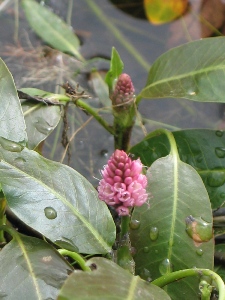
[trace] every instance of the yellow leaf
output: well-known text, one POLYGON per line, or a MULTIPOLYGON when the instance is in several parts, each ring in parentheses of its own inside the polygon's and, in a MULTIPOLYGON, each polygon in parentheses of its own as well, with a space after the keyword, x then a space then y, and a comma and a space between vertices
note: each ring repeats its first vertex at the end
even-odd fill
POLYGON ((144 0, 144 7, 146 15, 149 21, 154 24, 157 25, 169 22, 179 17, 187 10, 188 4, 188 0, 144 0))

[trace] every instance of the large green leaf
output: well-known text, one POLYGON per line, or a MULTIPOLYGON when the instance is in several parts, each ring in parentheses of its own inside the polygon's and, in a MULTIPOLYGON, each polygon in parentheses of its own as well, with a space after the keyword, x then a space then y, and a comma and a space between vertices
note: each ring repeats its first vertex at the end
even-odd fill
POLYGON ((69 53, 81 60, 83 59, 79 52, 79 48, 80 44, 79 40, 75 34, 71 29, 65 22, 52 12, 44 6, 40 4, 33 0, 23 0, 22 5, 25 12, 26 17, 29 23, 32 28, 42 39, 53 47, 63 52, 69 53))
POLYGON ((26 128, 24 120, 20 103, 12 76, 8 69, 2 60, 0 58, 0 136, 4 138, 12 141, 19 142, 26 141, 27 139, 26 131, 25 130, 26 128))
POLYGON ((142 300, 146 299, 151 300, 157 299, 158 300, 169 300, 170 298, 164 291, 156 286, 149 284, 142 280, 138 276, 134 276, 111 261, 101 258, 93 258, 86 263, 91 266, 95 266, 96 270, 89 272, 75 271, 67 280, 61 290, 59 295, 58 300, 85 300, 83 299, 100 300, 114 299, 123 300, 142 300))
POLYGON ((41 300, 46 299, 56 299, 59 290, 68 276, 73 270, 54 248, 45 242, 36 238, 24 236, 17 234, 15 238, 0 251, 0 299, 8 300, 23 299, 41 300))
POLYGON ((216 38, 211 38, 203 39, 185 44, 170 50, 162 55, 155 61, 150 70, 147 82, 145 88, 141 91, 140 96, 147 98, 163 98, 167 97, 178 98, 185 98, 196 101, 207 102, 225 102, 224 93, 225 95, 225 37, 218 37, 216 38))
MULTIPOLYGON (((147 172, 148 182, 148 193, 152 195, 149 208, 147 204, 134 210, 131 223, 131 239, 132 245, 136 250, 135 258, 137 274, 144 275, 145 277, 148 272, 150 278, 155 279, 169 272, 195 267, 212 269, 213 265, 213 257, 214 241, 212 237, 212 219, 210 203, 207 192, 200 177, 192 167, 179 160, 177 156, 171 154, 155 161, 147 172)), ((193 278, 189 278, 184 280, 168 285, 167 290, 172 299, 198 299, 198 279, 193 278)))
POLYGON ((69 167, 46 159, 35 152, 25 148, 20 152, 13 152, 7 151, 3 148, 0 148, 0 181, 10 209, 24 222, 60 246, 64 242, 72 246, 79 252, 92 254, 97 253, 105 253, 109 252, 115 239, 115 226, 110 213, 105 203, 99 200, 97 193, 93 186, 81 175, 77 172, 69 167))
MULTIPOLYGON (((209 195, 211 203, 213 208, 218 208, 225 200, 225 135, 223 131, 218 131, 203 129, 197 129, 193 130, 185 130, 173 132, 173 135, 177 143, 180 159, 194 167, 201 177, 205 185, 209 195)), ((158 158, 169 154, 170 148, 168 141, 165 135, 161 135, 152 138, 147 136, 146 139, 133 147, 130 151, 142 160, 143 164, 149 166, 158 158)))

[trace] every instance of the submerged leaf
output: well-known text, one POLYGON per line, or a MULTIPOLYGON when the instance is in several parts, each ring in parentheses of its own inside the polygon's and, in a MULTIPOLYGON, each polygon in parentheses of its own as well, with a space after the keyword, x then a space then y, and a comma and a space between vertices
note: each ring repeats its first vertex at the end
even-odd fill
POLYGON ((111 261, 101 258, 93 258, 86 263, 90 266, 94 266, 96 268, 91 272, 76 271, 67 280, 61 290, 59 295, 58 300, 82 300, 86 299, 99 300, 116 299, 127 300, 131 299, 135 300, 142 299, 155 300, 153 299, 162 300, 169 300, 170 298, 163 290, 142 280, 138 276, 134 276, 111 261))
POLYGON ((144 4, 145 12, 147 17, 150 22, 156 25, 161 24, 172 21, 173 20, 181 16, 187 9, 188 4, 188 0, 144 0, 144 4))
POLYGON ((73 270, 69 265, 59 254, 54 248, 44 241, 36 238, 24 236, 17 233, 15 238, 0 251, 0 299, 8 300, 23 299, 41 300, 44 299, 56 299, 59 290, 68 276, 73 270))
POLYGON ((225 95, 225 37, 219 37, 215 38, 208 38, 188 43, 172 49, 162 55, 155 61, 150 70, 145 88, 141 91, 140 96, 144 98, 184 98, 195 101, 204 102, 225 102, 224 93, 225 95))
MULTIPOLYGON (((137 273, 144 277, 147 270, 153 280, 160 276, 171 272, 194 267, 213 269, 213 259, 214 241, 212 231, 212 215, 210 203, 207 192, 200 177, 192 167, 182 162, 174 155, 171 154, 155 161, 147 172, 148 182, 148 192, 153 196, 150 200, 150 209, 147 204, 139 208, 135 208, 132 218, 131 224, 135 221, 139 223, 137 228, 131 229, 131 239, 132 245, 136 250, 135 259, 137 273), (191 234, 188 220, 193 220, 192 226, 193 234, 191 234), (194 238, 198 233, 198 238, 197 243, 194 238)), ((168 285, 166 290, 173 299, 198 299, 198 278, 190 278, 168 285)))
POLYGON ((60 245, 67 243, 77 251, 90 254, 101 253, 106 253, 110 251, 115 239, 115 226, 110 213, 106 205, 98 199, 97 193, 93 186, 81 175, 69 167, 46 159, 35 152, 25 148, 19 153, 7 151, 0 147, 0 181, 10 209, 23 221, 31 227, 38 231, 55 243, 60 245))
POLYGON ((46 42, 53 47, 63 52, 72 54, 79 59, 83 61, 83 59, 79 52, 80 43, 79 40, 68 25, 61 19, 47 8, 33 0, 23 0, 22 5, 27 19, 30 25, 36 33, 38 35, 46 42))
POLYGON ((0 113, 0 136, 6 139, 16 142, 23 142, 27 140, 27 135, 25 130, 26 128, 20 103, 15 86, 12 76, 8 69, 2 60, 0 58, 0 104, 1 108, 0 113))

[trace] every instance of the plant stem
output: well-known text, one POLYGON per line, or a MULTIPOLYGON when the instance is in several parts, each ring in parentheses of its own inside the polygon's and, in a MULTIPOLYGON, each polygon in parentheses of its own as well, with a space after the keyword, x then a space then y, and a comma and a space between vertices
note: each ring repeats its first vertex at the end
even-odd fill
MULTIPOLYGON (((5 209, 6 207, 6 200, 2 192, 0 192, 0 226, 5 225, 6 223, 5 209)), ((4 230, 0 230, 0 244, 5 242, 4 234, 4 230)))
POLYGON ((99 115, 97 110, 93 108, 81 99, 77 99, 75 102, 76 105, 87 112, 89 114, 93 116, 107 131, 113 135, 115 134, 114 129, 99 115))
POLYGON ((68 256, 75 260, 79 265, 82 269, 84 271, 91 271, 90 267, 87 266, 85 261, 82 256, 75 252, 69 251, 65 249, 59 249, 58 251, 61 255, 66 256, 68 256))
POLYGON ((127 234, 129 230, 130 216, 122 216, 121 219, 121 226, 120 239, 122 240, 126 234, 127 234))
POLYGON ((187 269, 174 272, 168 274, 160 277, 150 283, 162 288, 168 284, 178 280, 184 278, 192 276, 204 276, 202 275, 208 276, 215 282, 217 290, 219 291, 219 296, 218 300, 225 300, 225 290, 224 283, 220 276, 216 273, 208 269, 202 269, 196 268, 192 269, 187 269))

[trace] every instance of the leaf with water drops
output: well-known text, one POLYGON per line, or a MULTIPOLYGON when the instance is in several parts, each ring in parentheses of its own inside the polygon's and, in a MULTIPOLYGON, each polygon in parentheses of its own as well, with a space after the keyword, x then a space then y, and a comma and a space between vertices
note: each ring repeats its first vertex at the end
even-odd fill
POLYGON ((104 202, 98 199, 98 195, 94 187, 81 175, 70 167, 48 160, 44 158, 34 151, 25 148, 20 152, 12 152, 0 147, 0 181, 10 209, 24 222, 48 238, 53 242, 61 246, 67 245, 76 251, 89 254, 102 253, 106 253, 110 251, 115 239, 115 225, 108 209, 104 202))
POLYGON ((23 143, 27 140, 26 127, 24 120, 20 103, 15 86, 13 78, 11 74, 6 66, 0 58, 0 103, 1 107, 0 114, 0 136, 8 140, 13 141, 17 143, 21 142, 23 143))
MULTIPOLYGON (((214 242, 212 230, 212 216, 211 207, 208 195, 204 185, 198 173, 189 165, 181 161, 174 155, 170 155, 160 158, 153 163, 147 172, 148 183, 147 192, 151 195, 149 203, 150 207, 146 204, 141 207, 135 208, 132 218, 131 223, 135 220, 140 222, 138 228, 130 228, 131 236, 131 242, 136 252, 134 258, 136 265, 137 274, 142 275, 144 269, 150 271, 149 278, 155 279, 170 272, 195 267, 212 269, 213 265, 213 258, 214 242)), ((169 285, 168 284, 167 291, 173 300, 184 299, 198 299, 198 279, 194 278, 189 278, 169 285)))
POLYGON ((7 244, 0 252, 0 299, 8 300, 23 299, 41 300, 46 299, 56 299, 60 289, 67 278, 69 274, 73 272, 73 268, 65 261, 53 247, 44 241, 39 239, 22 235, 16 233, 12 241, 7 244))
MULTIPOLYGON (((218 131, 203 129, 198 129, 194 130, 185 130, 173 132, 173 134, 177 144, 180 158, 183 162, 187 163, 194 167, 201 177, 205 185, 209 195, 212 206, 212 208, 217 208, 224 203, 225 199, 225 135, 223 131, 216 130, 218 131)), ((165 156, 169 154, 170 148, 168 141, 165 135, 161 135, 151 138, 145 137, 147 138, 135 146, 130 150, 136 157, 140 157, 143 164, 149 166, 158 158, 165 156)))
POLYGON ((162 55, 155 61, 150 70, 145 88, 141 91, 140 95, 144 98, 184 98, 201 102, 225 102, 224 93, 225 95, 225 37, 214 37, 191 42, 172 49, 162 55))
POLYGON ((95 268, 92 272, 87 272, 77 271, 70 276, 61 289, 58 300, 82 300, 86 299, 99 300, 103 300, 116 299, 127 300, 131 299, 136 300, 142 299, 155 300, 153 299, 162 300, 169 300, 170 298, 164 290, 152 284, 148 284, 138 276, 134 276, 111 261, 104 258, 93 258, 86 263, 95 268))
POLYGON ((46 42, 53 47, 63 52, 72 54, 79 59, 84 60, 79 52, 80 42, 78 38, 72 30, 70 26, 64 22, 61 18, 56 15, 49 9, 43 5, 40 4, 33 0, 22 0, 22 6, 24 10, 27 19, 29 23, 32 28, 36 33, 38 35, 46 42))
MULTIPOLYGON (((30 149, 34 149, 44 140, 48 137, 58 124, 60 120, 61 116, 61 111, 60 106, 54 105, 48 105, 43 103, 30 101, 23 101, 22 106, 24 117, 26 123, 28 139, 28 143, 27 147, 30 149)), ((33 89, 22 89, 20 90, 32 96, 41 96, 46 95, 44 96, 55 100, 57 96, 63 96, 61 95, 49 94, 43 90, 33 89)))

